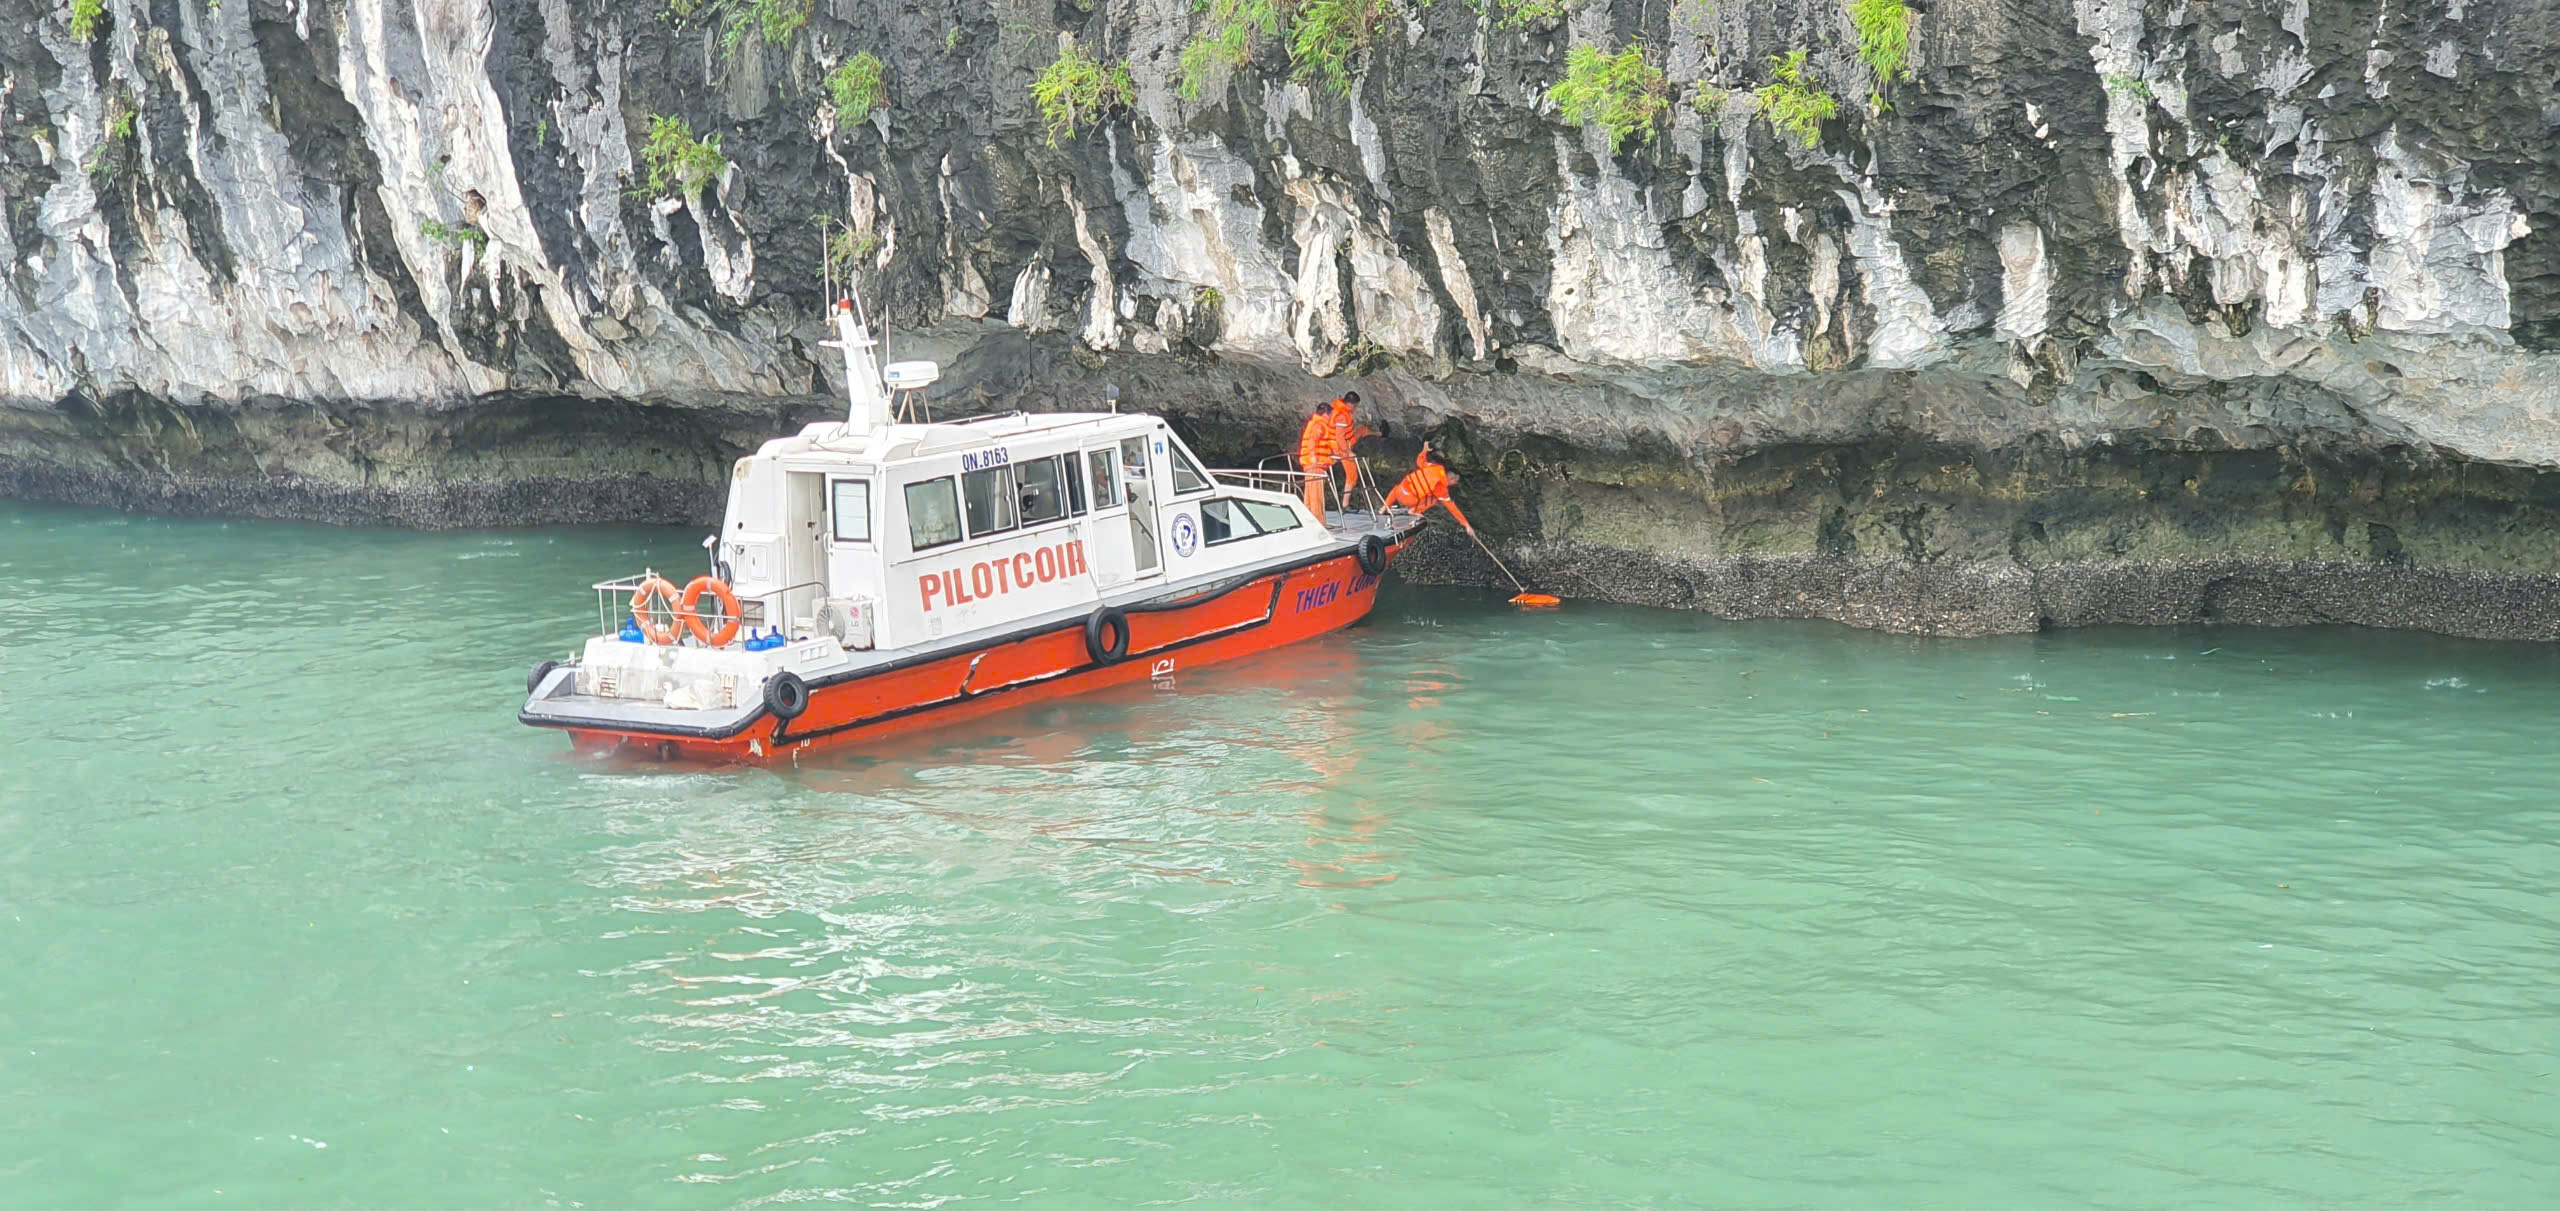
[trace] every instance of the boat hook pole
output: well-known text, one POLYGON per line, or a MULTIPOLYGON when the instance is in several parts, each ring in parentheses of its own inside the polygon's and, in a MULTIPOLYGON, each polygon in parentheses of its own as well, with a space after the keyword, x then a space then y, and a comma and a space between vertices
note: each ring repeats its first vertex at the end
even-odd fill
POLYGON ((1528 592, 1522 583, 1470 526, 1462 526, 1467 533, 1493 562, 1503 575, 1513 583, 1516 592, 1524 594, 1528 592))

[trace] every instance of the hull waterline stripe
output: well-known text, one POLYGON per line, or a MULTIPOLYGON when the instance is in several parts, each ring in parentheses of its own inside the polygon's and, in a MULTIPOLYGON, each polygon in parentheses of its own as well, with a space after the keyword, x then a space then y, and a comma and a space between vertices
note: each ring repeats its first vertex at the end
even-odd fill
MULTIPOLYGON (((950 697, 883 712, 809 732, 787 734, 788 722, 778 723, 768 742, 777 750, 786 744, 807 742, 863 728, 875 726, 993 696, 1108 667, 1098 662, 1088 661, 1083 664, 1025 678, 983 691, 964 692, 950 697)), ((1124 660, 1165 653, 1266 626, 1275 616, 1285 581, 1284 574, 1274 577, 1272 594, 1264 616, 1151 648, 1142 653, 1130 652, 1124 660)))
MULTIPOLYGON (((1288 574, 1341 559, 1357 559, 1353 552, 1332 552, 1310 556, 1246 573, 1223 585, 1211 584, 1191 595, 1120 607, 1123 613, 1158 613, 1214 603, 1267 577, 1272 577, 1272 600, 1263 618, 1128 655, 1123 659, 1170 651, 1268 623, 1276 611, 1276 604, 1288 574)), ((519 722, 533 726, 607 732, 632 737, 725 741, 746 732, 771 713, 760 704, 750 715, 723 726, 639 725, 629 720, 607 720, 519 711, 519 722)), ((807 683, 813 700, 818 689, 946 661, 973 652, 980 658, 997 648, 1084 626, 1083 618, 1069 622, 1040 625, 989 638, 975 647, 924 653, 872 667, 830 675, 807 683)), ((789 722, 779 722, 771 739, 774 744, 814 738, 955 704, 969 695, 960 695, 816 732, 785 737, 789 722)), ((983 692, 989 694, 1099 667, 1089 663, 983 692)), ((1391 543, 1391 551, 1410 539, 1411 529, 1391 543)))

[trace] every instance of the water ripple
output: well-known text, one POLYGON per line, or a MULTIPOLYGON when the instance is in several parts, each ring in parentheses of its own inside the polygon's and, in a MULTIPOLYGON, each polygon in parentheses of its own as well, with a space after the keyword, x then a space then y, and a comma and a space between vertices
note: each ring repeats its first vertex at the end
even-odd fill
POLYGON ((2304 1207, 2539 1206, 2560 1182, 2549 1006, 2560 1000, 2560 762, 2546 741, 2560 695, 2554 651, 2359 632, 2100 632, 1959 643, 1576 606, 1549 616, 1399 590, 1374 625, 1291 652, 775 770, 692 771, 592 762, 511 721, 523 667, 592 625, 590 579, 623 566, 699 559, 686 534, 421 535, 1 512, 0 553, 34 622, 0 638, 0 722, 16 740, 0 806, 0 1008, 1 1177, 31 1206, 382 1205, 757 1207, 777 1204, 1881 1206, 2304 1207))

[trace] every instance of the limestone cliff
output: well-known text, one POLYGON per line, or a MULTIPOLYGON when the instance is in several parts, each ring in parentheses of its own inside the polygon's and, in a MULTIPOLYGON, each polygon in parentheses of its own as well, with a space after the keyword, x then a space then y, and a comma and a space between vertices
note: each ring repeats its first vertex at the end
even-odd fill
MULTIPOLYGON (((1452 451, 1465 503, 1533 573, 1568 593, 1958 633, 2117 620, 2357 621, 2560 638, 2560 70, 2560 10, 2545 4, 2177 0, 1779 0, 994 0, 307 0, 0 0, 0 492, 120 504, 431 524, 578 519, 701 520, 739 449, 831 407, 818 330, 824 218, 852 224, 832 255, 895 320, 901 352, 949 362, 948 409, 1082 404, 1110 381, 1229 461, 1273 452, 1306 402, 1355 381, 1389 424, 1382 463, 1427 437, 1452 451), (1577 47, 1628 48, 1621 139, 1554 94, 1577 47), (1066 54, 1101 66, 1063 129, 1031 89, 1066 54), (1783 133, 1769 110, 1789 98, 1831 102, 1831 115, 1783 133), (1874 40, 1879 20, 1908 34, 1897 66, 1874 40)), ((1446 542, 1407 564, 1418 575, 1483 576, 1468 549, 1446 542)))

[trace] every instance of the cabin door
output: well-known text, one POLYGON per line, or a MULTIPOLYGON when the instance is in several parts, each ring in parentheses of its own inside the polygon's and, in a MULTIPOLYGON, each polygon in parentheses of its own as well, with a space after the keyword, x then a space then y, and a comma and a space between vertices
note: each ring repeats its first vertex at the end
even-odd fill
POLYGON ((1139 436, 1125 439, 1120 443, 1122 483, 1127 506, 1129 539, 1135 577, 1143 578, 1161 573, 1159 519, 1148 451, 1148 437, 1139 436))
POLYGON ((1122 465, 1122 452, 1116 446, 1082 452, 1092 506, 1087 540, 1096 585, 1106 590, 1160 571, 1159 557, 1149 532, 1153 524, 1151 503, 1135 507, 1122 465), (1140 507, 1149 509, 1142 525, 1140 507))
POLYGON ((823 531, 826 553, 827 596, 872 596, 882 579, 880 558, 873 531, 873 480, 860 477, 829 476, 828 483, 828 524, 823 531))
POLYGON ((767 620, 790 630, 815 613, 816 600, 824 594, 823 583, 827 575, 825 533, 827 514, 823 474, 811 472, 788 472, 785 478, 786 517, 783 535, 783 565, 777 578, 784 591, 781 596, 782 617, 767 620))

